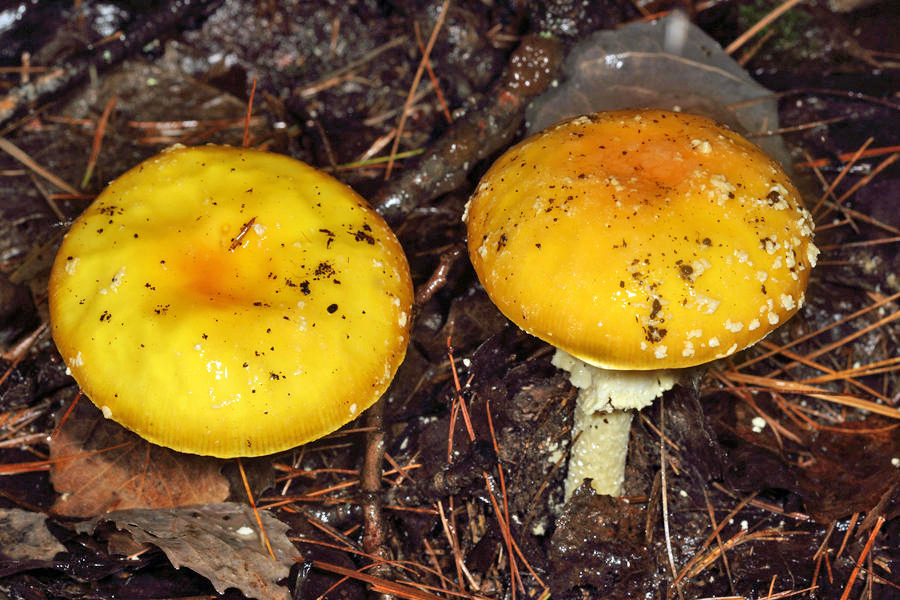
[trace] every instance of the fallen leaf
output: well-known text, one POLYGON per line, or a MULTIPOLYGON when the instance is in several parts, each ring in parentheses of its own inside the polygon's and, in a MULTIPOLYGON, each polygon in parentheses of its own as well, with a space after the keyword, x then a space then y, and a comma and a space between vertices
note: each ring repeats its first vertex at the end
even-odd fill
POLYGON ((11 559, 20 560, 34 559, 39 560, 51 560, 59 552, 65 552, 66 548, 53 536, 46 526, 46 515, 13 508, 14 509, 0 509, 0 551, 11 559))
POLYGON ((51 482, 60 495, 52 509, 56 514, 77 517, 91 517, 114 509, 147 508, 164 508, 222 502, 229 496, 228 480, 221 474, 222 460, 180 453, 149 443, 112 421, 106 419, 89 401, 81 400, 50 443, 50 454, 52 461, 51 482))
POLYGON ((263 543, 253 511, 249 506, 233 503, 219 503, 202 506, 149 510, 138 509, 116 511, 77 525, 76 531, 91 534, 99 521, 110 521, 119 529, 128 532, 138 543, 150 543, 160 548, 175 568, 185 566, 207 578, 219 593, 224 593, 227 588, 236 587, 247 597, 261 600, 289 600, 288 588, 278 585, 278 581, 288 576, 291 565, 301 556, 285 534, 289 527, 264 510, 260 510, 260 516, 273 551, 277 560, 273 560, 263 543))

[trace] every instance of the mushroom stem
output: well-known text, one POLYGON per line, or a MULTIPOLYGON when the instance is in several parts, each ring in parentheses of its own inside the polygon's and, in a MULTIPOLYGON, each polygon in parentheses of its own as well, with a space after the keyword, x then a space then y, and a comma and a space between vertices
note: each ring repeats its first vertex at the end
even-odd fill
POLYGON ((576 409, 573 431, 573 441, 570 453, 568 474, 565 484, 565 497, 567 501, 585 479, 591 479, 590 484, 597 493, 613 496, 621 496, 626 460, 630 428, 634 413, 634 410, 622 410, 583 412, 578 402, 576 409))
POLYGON ((569 469, 565 489, 566 500, 585 479, 591 479, 591 485, 598 494, 620 495, 623 481, 631 422, 635 411, 649 405, 666 391, 672 388, 678 380, 678 370, 612 370, 594 366, 558 349, 551 362, 555 366, 569 372, 570 382, 579 389, 573 429, 573 445, 570 452, 569 469))

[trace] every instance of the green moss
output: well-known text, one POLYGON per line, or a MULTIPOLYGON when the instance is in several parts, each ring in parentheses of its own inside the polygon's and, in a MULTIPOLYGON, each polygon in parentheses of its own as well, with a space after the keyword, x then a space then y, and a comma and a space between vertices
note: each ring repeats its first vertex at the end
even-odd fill
MULTIPOLYGON (((752 47, 756 40, 770 31, 775 32, 764 44, 760 50, 761 54, 769 55, 769 59, 774 59, 778 54, 787 59, 804 60, 820 58, 829 53, 828 34, 822 31, 816 20, 800 6, 796 6, 780 16, 755 36, 754 40, 747 43, 744 48, 752 47)), ((738 4, 738 26, 740 31, 748 30, 780 5, 782 1, 766 0, 749 0, 738 4)))

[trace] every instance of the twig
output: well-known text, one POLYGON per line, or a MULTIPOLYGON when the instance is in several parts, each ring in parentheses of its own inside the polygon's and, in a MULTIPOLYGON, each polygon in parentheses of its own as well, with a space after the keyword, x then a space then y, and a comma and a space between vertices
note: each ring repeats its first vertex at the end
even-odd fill
POLYGON ((464 244, 457 244, 447 251, 442 253, 440 257, 438 266, 426 282, 420 287, 415 296, 415 305, 420 308, 438 292, 442 288, 447 284, 447 276, 451 267, 462 256, 465 249, 464 244))
POLYGON ((527 99, 545 90, 555 78, 562 60, 562 50, 558 41, 529 34, 523 38, 519 46, 510 56, 503 74, 494 84, 481 103, 461 118, 456 119, 443 136, 428 147, 424 153, 404 169, 402 173, 385 184, 372 199, 371 204, 389 223, 397 224, 419 205, 450 191, 464 184, 469 172, 478 162, 509 142, 516 133, 524 117, 524 107, 527 99))
MULTIPOLYGON (((366 413, 366 425, 371 429, 366 434, 366 444, 360 482, 361 492, 361 503, 364 518, 363 533, 363 549, 368 553, 386 560, 390 558, 389 552, 385 546, 385 525, 383 516, 381 490, 382 468, 385 453, 384 440, 385 436, 383 427, 384 407, 384 399, 379 399, 366 413)), ((390 570, 386 562, 373 567, 373 571, 380 577, 386 576, 390 570)))

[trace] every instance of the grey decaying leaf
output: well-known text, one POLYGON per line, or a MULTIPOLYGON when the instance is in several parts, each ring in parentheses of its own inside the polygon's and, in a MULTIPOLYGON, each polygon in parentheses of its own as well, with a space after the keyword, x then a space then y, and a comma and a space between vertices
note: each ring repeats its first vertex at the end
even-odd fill
POLYGON ((18 560, 32 559, 41 560, 51 560, 59 552, 65 552, 66 548, 50 533, 46 526, 46 515, 13 508, 14 509, 0 509, 0 551, 10 558, 18 560))
POLYGON ((118 529, 129 532, 136 541, 155 545, 161 549, 176 568, 185 566, 207 578, 220 594, 230 587, 235 587, 248 597, 263 600, 288 600, 288 588, 278 585, 278 581, 288 576, 290 566, 301 556, 285 535, 289 527, 266 511, 260 511, 261 518, 277 560, 272 560, 262 540, 256 520, 250 506, 234 503, 218 503, 200 506, 168 509, 137 509, 112 512, 78 525, 77 530, 84 533, 91 533, 99 521, 111 521, 118 529))

